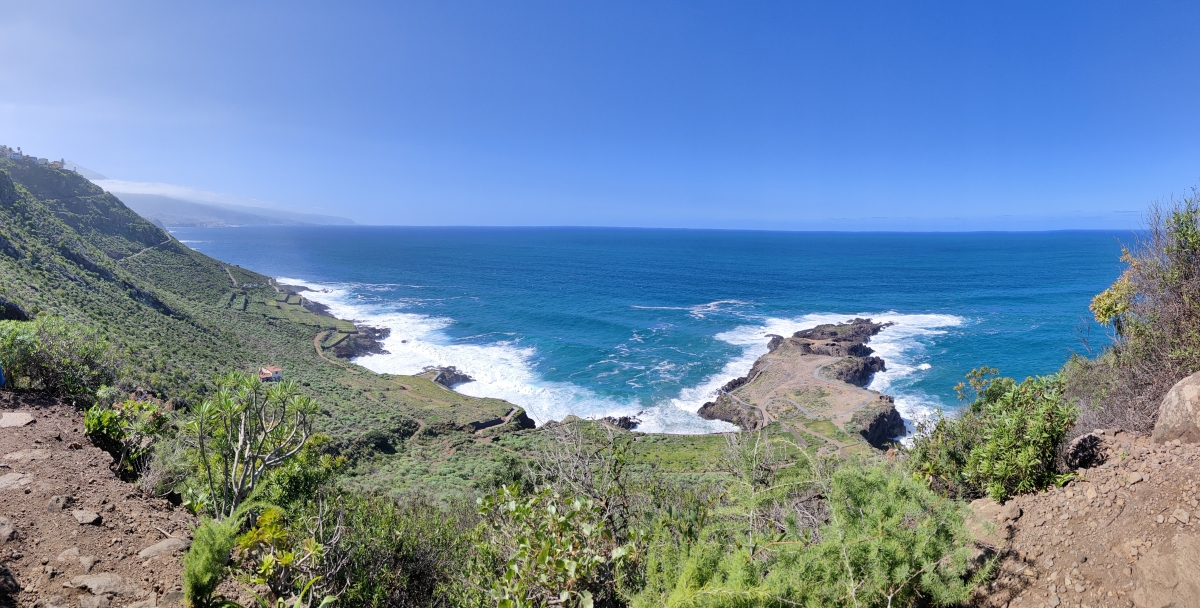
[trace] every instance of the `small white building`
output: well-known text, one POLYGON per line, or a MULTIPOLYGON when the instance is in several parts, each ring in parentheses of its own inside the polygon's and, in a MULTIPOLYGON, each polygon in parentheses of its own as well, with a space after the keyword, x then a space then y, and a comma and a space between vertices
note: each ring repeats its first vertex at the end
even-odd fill
POLYGON ((263 382, 277 382, 282 380, 283 369, 278 366, 265 366, 260 369, 259 374, 259 380, 263 382))

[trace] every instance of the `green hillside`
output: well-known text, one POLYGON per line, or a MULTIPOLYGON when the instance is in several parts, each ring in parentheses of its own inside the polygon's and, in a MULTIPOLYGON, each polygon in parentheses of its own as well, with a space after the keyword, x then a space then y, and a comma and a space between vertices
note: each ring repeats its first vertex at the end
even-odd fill
POLYGON ((127 208, 121 201, 75 173, 3 158, 0 162, 0 299, 7 318, 48 314, 100 329, 117 346, 125 388, 145 388, 180 407, 201 401, 215 374, 231 370, 252 371, 263 365, 278 365, 323 407, 316 427, 334 437, 343 448, 364 452, 369 485, 392 486, 392 469, 400 476, 436 480, 446 470, 450 486, 468 485, 497 449, 474 440, 469 423, 503 417, 514 406, 501 400, 466 397, 421 378, 379 375, 318 351, 318 345, 331 345, 354 328, 346 322, 312 313, 280 296, 268 277, 224 263, 192 250, 127 208), (423 444, 422 449, 404 450, 406 442, 423 444), (416 463, 409 462, 410 452, 422 452, 416 463), (468 444, 469 449, 455 449, 454 444, 468 444))

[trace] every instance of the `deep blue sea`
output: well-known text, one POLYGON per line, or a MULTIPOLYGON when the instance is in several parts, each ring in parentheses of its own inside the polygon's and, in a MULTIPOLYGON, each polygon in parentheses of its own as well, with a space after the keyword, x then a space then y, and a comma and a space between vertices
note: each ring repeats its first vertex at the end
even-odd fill
POLYGON ((877 374, 870 387, 893 395, 906 419, 957 405, 952 387, 970 369, 988 364, 1016 378, 1053 372, 1074 352, 1084 352, 1083 335, 1094 349, 1108 342, 1105 333, 1089 319, 1088 301, 1118 276, 1121 243, 1132 241, 1132 233, 1084 232, 992 233, 831 233, 565 228, 322 227, 178 228, 172 233, 189 246, 222 260, 320 291, 307 295, 330 306, 336 315, 391 328, 385 354, 359 358, 358 363, 377 372, 414 373, 429 365, 454 365, 476 379, 457 388, 470 395, 500 397, 525 407, 539 423, 567 416, 639 415, 645 431, 689 433, 725 430, 728 424, 702 420, 693 413, 727 380, 745 374, 754 360, 766 351, 767 333, 786 335, 822 322, 836 322, 859 316, 894 322, 869 343, 886 362, 887 371, 877 374))

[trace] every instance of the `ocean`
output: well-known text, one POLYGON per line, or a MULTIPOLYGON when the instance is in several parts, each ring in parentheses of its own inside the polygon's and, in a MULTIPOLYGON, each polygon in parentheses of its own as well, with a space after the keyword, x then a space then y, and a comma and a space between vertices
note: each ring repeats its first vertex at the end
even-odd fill
POLYGON ((361 357, 356 362, 376 372, 411 374, 431 365, 453 365, 476 380, 456 387, 463 394, 503 398, 524 407, 539 424, 565 417, 637 416, 646 432, 705 433, 732 429, 726 422, 701 420, 694 412, 726 381, 745 374, 755 359, 766 352, 767 334, 787 334, 822 323, 865 317, 894 323, 869 342, 888 368, 875 376, 869 387, 892 395, 907 421, 959 406, 952 387, 972 368, 988 365, 1016 378, 1055 372, 1072 353, 1085 354, 1106 344, 1109 336, 1090 317, 1088 301, 1118 277, 1120 246, 1133 240, 1132 233, 1084 231, 1020 233, 840 233, 592 228, 320 227, 175 228, 172 233, 184 243, 215 258, 316 290, 305 296, 328 305, 335 315, 391 329, 384 354, 361 357))

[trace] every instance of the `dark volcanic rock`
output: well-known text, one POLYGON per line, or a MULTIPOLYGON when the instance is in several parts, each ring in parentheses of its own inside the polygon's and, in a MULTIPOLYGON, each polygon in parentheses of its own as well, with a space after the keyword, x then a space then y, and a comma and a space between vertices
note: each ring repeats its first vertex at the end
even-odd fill
POLYGON ((825 368, 825 375, 829 378, 834 379, 861 387, 869 384, 874 373, 886 370, 884 359, 872 356, 866 357, 850 356, 825 368))
POLYGON ((508 421, 508 426, 515 430, 525 430, 535 428, 536 424, 527 414, 524 409, 520 409, 518 408, 515 413, 510 413, 508 421))
POLYGON ((758 411, 738 403, 725 394, 720 394, 716 401, 706 403, 696 412, 700 417, 709 420, 723 420, 739 426, 743 430, 756 430, 762 426, 762 418, 758 411))
POLYGON ((390 328, 378 328, 362 325, 357 327, 358 333, 349 336, 340 343, 327 351, 340 358, 349 359, 370 354, 385 354, 389 353, 383 347, 382 341, 390 335, 390 328))
POLYGON ((838 324, 827 324, 819 325, 813 328, 796 332, 792 337, 816 341, 825 341, 833 343, 860 344, 865 342, 884 328, 889 327, 892 323, 875 323, 869 319, 855 318, 846 323, 838 324))
POLYGON ((767 337, 770 338, 768 345, 768 352, 773 352, 778 346, 784 342, 784 337, 779 335, 771 334, 767 334, 767 337))
POLYGON ((859 433, 871 445, 879 449, 885 449, 893 437, 902 436, 906 430, 903 420, 896 408, 892 397, 885 395, 880 395, 878 401, 855 412, 846 426, 847 431, 859 433))
POLYGON ((1064 461, 1070 469, 1093 468, 1105 462, 1106 456, 1103 438, 1094 432, 1083 435, 1072 440, 1064 451, 1064 461))
POLYGON ((11 320, 24 321, 28 320, 28 314, 18 305, 0 296, 0 320, 11 320))
POLYGON ((473 381, 473 378, 452 366, 444 367, 438 367, 430 366, 423 369, 423 374, 432 374, 431 380, 448 388, 464 383, 473 381))
POLYGON ((624 430, 634 430, 641 422, 641 420, 635 416, 625 416, 615 417, 609 416, 601 419, 624 430))

